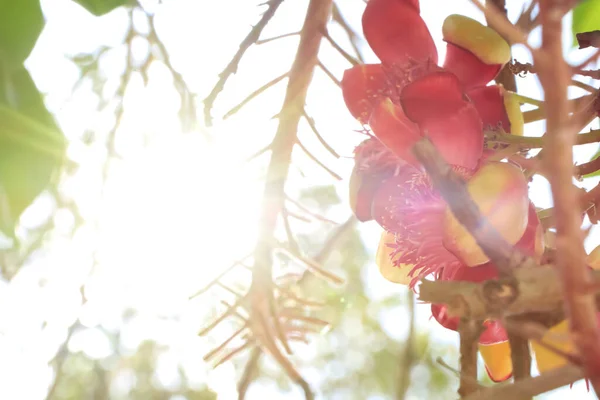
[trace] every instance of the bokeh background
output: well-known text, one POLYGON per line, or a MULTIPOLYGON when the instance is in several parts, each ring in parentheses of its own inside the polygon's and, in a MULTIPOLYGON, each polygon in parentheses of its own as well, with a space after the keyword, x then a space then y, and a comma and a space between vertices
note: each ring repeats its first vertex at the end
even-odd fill
MULTIPOLYGON (((248 255, 255 244, 267 154, 246 162, 247 158, 271 142, 285 91, 285 79, 229 117, 222 117, 256 88, 290 69, 299 38, 293 36, 251 47, 215 105, 213 126, 206 126, 201 103, 265 7, 248 0, 145 0, 97 18, 72 0, 40 0, 47 24, 25 64, 68 140, 67 161, 57 185, 41 194, 22 216, 16 231, 21 245, 16 249, 6 237, 0 244, 0 398, 20 400, 134 399, 138 400, 237 399, 236 383, 250 354, 244 353, 215 369, 202 357, 240 326, 228 320, 206 336, 197 335, 223 308, 221 300, 232 301, 232 294, 217 287, 193 299, 189 298, 235 261, 248 255)), ((293 361, 321 399, 392 399, 410 324, 408 289, 383 280, 373 262, 381 229, 374 223, 356 224, 352 221, 324 266, 346 280, 337 287, 314 279, 306 283, 306 291, 327 304, 318 314, 332 325, 294 347, 293 361)), ((327 217, 325 222, 296 207, 296 212, 306 218, 290 220, 303 251, 316 256, 328 236, 351 217, 346 195, 354 148, 364 137, 355 131, 361 128, 345 109, 338 86, 322 69, 316 71, 305 108, 323 137, 342 157, 335 158, 321 146, 304 119, 299 134, 304 145, 341 179, 337 179, 296 148, 286 193, 309 210, 327 217)), ((429 306, 416 304, 415 366, 407 399, 454 399, 458 378, 437 359, 457 369, 457 335, 440 327, 429 315, 429 306)), ((264 356, 246 398, 300 399, 304 398, 271 358, 264 356)), ((447 14, 460 13, 485 21, 469 1, 422 0, 421 10, 443 57, 442 23, 447 14)), ((263 33, 262 39, 300 30, 308 0, 286 0, 263 33)), ((324 40, 319 59, 338 81, 349 63, 324 40)), ((365 4, 362 0, 339 0, 336 5, 344 18, 361 37, 360 18, 365 4)), ((532 199, 539 208, 552 206, 547 181, 536 177, 531 185, 532 199)), ((538 99, 542 96, 535 75, 517 79, 520 92, 538 99)), ((242 293, 251 278, 247 269, 237 268, 225 280, 242 293)), ((591 397, 580 382, 570 391, 560 390, 539 398, 591 397)), ((331 22, 329 33, 350 52, 352 43, 339 24, 331 22)), ((568 60, 575 63, 591 53, 573 48, 569 32, 564 37, 568 60)), ((586 162, 597 151, 597 144, 577 147, 576 160, 586 162)), ((377 62, 365 41, 359 38, 356 45, 366 61, 377 62)), ((524 4, 508 0, 509 15, 514 21, 524 4)), ((529 124, 525 134, 540 136, 544 123, 529 124)), ((532 61, 523 49, 516 47, 513 55, 521 62, 532 61)), ((589 251, 600 242, 593 229, 586 244, 589 251)), ((579 185, 592 188, 600 179, 591 177, 579 185)), ((539 29, 532 33, 531 44, 539 43, 539 29)), ((581 89, 573 89, 572 96, 582 95, 581 89)))

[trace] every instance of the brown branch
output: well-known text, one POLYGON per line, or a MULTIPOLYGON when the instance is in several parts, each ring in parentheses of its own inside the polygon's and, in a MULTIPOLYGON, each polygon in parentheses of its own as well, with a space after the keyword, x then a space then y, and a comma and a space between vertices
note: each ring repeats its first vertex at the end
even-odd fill
POLYGON ((223 119, 227 119, 236 113, 248 103, 259 95, 275 85, 279 82, 285 79, 288 75, 287 72, 273 79, 251 93, 239 103, 224 114, 223 119))
POLYGON ((271 146, 271 157, 266 174, 266 180, 260 216, 258 239, 254 252, 254 265, 252 273, 252 280, 249 292, 251 303, 251 328, 258 339, 262 348, 270 353, 292 380, 301 386, 307 399, 314 399, 311 389, 277 345, 275 338, 278 332, 273 332, 273 321, 279 318, 274 307, 274 289, 272 273, 273 256, 272 252, 278 218, 284 208, 285 196, 284 190, 291 162, 292 151, 297 142, 298 125, 302 115, 309 85, 318 62, 318 53, 322 40, 322 36, 331 12, 332 0, 310 0, 301 32, 297 52, 291 67, 285 96, 281 111, 278 115, 279 124, 271 146))
POLYGON ((539 376, 530 378, 524 379, 513 384, 501 384, 493 386, 467 397, 463 400, 495 400, 518 399, 536 396, 554 389, 571 384, 583 378, 584 376, 582 369, 572 365, 562 367, 551 370, 539 376))
POLYGON ((229 267, 224 270, 218 275, 212 281, 206 285, 201 289, 189 297, 190 300, 197 297, 201 295, 207 291, 211 288, 218 282, 228 273, 236 267, 243 264, 242 263, 253 254, 249 254, 244 257, 238 260, 233 262, 229 267))
POLYGON ((486 5, 482 5, 479 0, 470 0, 472 4, 473 4, 484 13, 488 25, 494 29, 512 45, 517 44, 522 44, 533 53, 535 51, 527 44, 527 36, 528 32, 524 32, 518 27, 512 24, 495 5, 486 3, 486 5))
POLYGON ((556 17, 558 10, 558 3, 550 0, 541 0, 540 5, 540 16, 542 23, 542 52, 535 55, 536 64, 540 65, 538 75, 545 92, 546 106, 546 122, 548 141, 544 149, 547 153, 544 160, 550 173, 549 179, 553 195, 557 233, 556 247, 557 265, 561 275, 567 312, 575 346, 582 358, 586 375, 590 380, 597 396, 600 396, 600 331, 597 323, 595 297, 584 289, 591 284, 591 276, 588 271, 582 233, 580 227, 581 209, 576 206, 579 201, 579 192, 572 184, 572 147, 577 133, 569 123, 569 106, 567 100, 567 89, 570 79, 570 68, 565 61, 562 54, 562 19, 556 17))
POLYGON ((277 36, 265 39, 260 39, 255 42, 256 45, 260 45, 264 44, 280 39, 299 35, 300 34, 299 30, 298 32, 292 32, 284 34, 278 35, 277 36))
MULTIPOLYGON (((514 276, 518 290, 518 296, 509 304, 498 305, 497 293, 501 293, 505 289, 499 281, 493 280, 477 283, 458 281, 433 281, 423 280, 419 288, 419 300, 424 302, 438 304, 448 304, 448 316, 465 317, 484 320, 488 318, 495 318, 500 315, 511 316, 532 313, 541 313, 554 312, 561 309, 564 301, 560 275, 556 268, 550 265, 533 268, 522 268, 515 271, 514 276)), ((600 281, 600 271, 593 271, 594 282, 600 281)), ((596 301, 600 303, 600 299, 598 295, 596 301)), ((580 291, 585 292, 585 287, 580 291)))
POLYGON ((327 172, 334 178, 337 180, 342 180, 341 176, 336 173, 328 167, 322 162, 314 155, 301 143, 299 139, 297 139, 296 142, 298 145, 304 152, 308 157, 321 167, 327 172))
POLYGON ((332 13, 332 20, 339 24, 342 28, 346 34, 349 40, 354 52, 361 63, 366 63, 359 49, 358 43, 360 38, 341 14, 338 4, 334 2, 332 13))
POLYGON ((482 215, 478 207, 468 193, 465 181, 453 171, 440 155, 432 143, 427 138, 423 138, 414 145, 412 150, 415 156, 423 165, 431 178, 435 188, 439 191, 457 219, 475 238, 478 245, 496 266, 501 276, 509 277, 514 269, 524 266, 535 266, 536 262, 532 258, 525 255, 518 250, 513 248, 487 220, 482 215))
POLYGON ((538 3, 538 0, 532 0, 528 6, 524 8, 515 25, 523 31, 526 32, 530 32, 536 27, 540 24, 540 21, 538 17, 539 16, 533 17, 533 12, 535 7, 538 3))
POLYGON ((257 375, 257 367, 262 353, 259 347, 255 347, 252 351, 248 360, 244 368, 244 371, 240 380, 237 387, 238 393, 238 400, 244 400, 248 389, 250 385, 257 375))
MULTIPOLYGON (((513 369, 514 380, 518 381, 529 378, 531 375, 531 360, 532 362, 531 353, 529 347, 529 342, 527 338, 515 333, 516 332, 509 331, 508 336, 511 352, 511 358, 513 369)), ((521 398, 518 400, 531 400, 529 399, 521 398)))
POLYGON ((229 77, 237 72, 238 65, 248 48, 258 40, 263 30, 274 15, 284 0, 269 0, 263 4, 267 4, 268 8, 263 14, 261 18, 239 45, 239 49, 225 68, 219 75, 219 79, 209 94, 204 100, 204 110, 205 122, 207 126, 211 126, 212 122, 211 111, 215 101, 220 93, 224 88, 229 77))
POLYGON ((480 321, 463 318, 460 321, 458 330, 460 337, 460 385, 458 391, 459 395, 463 398, 479 390, 479 386, 477 383, 477 365, 478 343, 479 338, 482 331, 482 322, 480 321))
POLYGON ((593 79, 597 80, 600 79, 600 70, 580 70, 576 72, 574 72, 578 75, 590 77, 593 79))
POLYGON ((314 119, 308 115, 305 109, 303 111, 303 116, 309 125, 311 129, 319 141, 334 157, 339 158, 340 158, 340 156, 325 140, 319 132, 316 126, 314 119))
POLYGON ((339 87, 341 87, 341 83, 333 74, 323 63, 319 61, 318 65, 320 68, 330 79, 334 83, 339 87))
POLYGON ((596 30, 594 31, 578 33, 576 35, 576 39, 579 45, 579 49, 583 49, 588 47, 592 47, 599 48, 600 46, 600 30, 596 30))
POLYGON ((334 48, 336 50, 352 65, 354 66, 360 64, 360 62, 343 49, 336 41, 332 38, 327 30, 323 31, 323 35, 334 48))

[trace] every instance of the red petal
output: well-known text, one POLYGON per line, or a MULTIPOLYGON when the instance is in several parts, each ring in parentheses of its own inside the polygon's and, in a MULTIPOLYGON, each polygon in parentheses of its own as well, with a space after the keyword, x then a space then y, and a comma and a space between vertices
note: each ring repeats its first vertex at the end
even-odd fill
POLYGON ((511 126, 509 118, 504 105, 504 97, 502 93, 503 89, 499 86, 494 85, 474 89, 467 93, 468 95, 473 102, 480 116, 484 127, 491 127, 492 129, 501 128, 506 132, 511 132, 511 126))
POLYGON ((468 89, 480 86, 484 86, 489 82, 494 79, 499 72, 502 66, 501 64, 486 64, 471 52, 456 45, 448 42, 446 56, 443 67, 455 74, 463 85, 465 89, 468 89))
POLYGON ((366 64, 364 65, 358 65, 345 71, 341 84, 343 96, 347 107, 354 117, 364 124, 368 122, 372 109, 380 100, 385 89, 386 83, 386 76, 380 64, 366 64))
POLYGON ((411 152, 411 148, 420 138, 419 130, 418 126, 409 120, 404 113, 402 107, 395 105, 388 97, 379 103, 373 110, 369 123, 373 132, 378 139, 397 156, 414 165, 420 165, 411 152))
POLYGON ((463 107, 466 102, 463 93, 460 83, 455 75, 444 70, 431 73, 405 86, 400 93, 400 100, 407 117, 416 123, 420 123, 428 119, 435 118, 441 118, 455 113, 463 107))
POLYGON ((437 64, 437 51, 429 30, 419 14, 418 0, 370 0, 367 4, 362 19, 363 31, 366 39, 375 53, 383 63, 404 65, 411 61, 423 62, 429 59, 437 64))
POLYGON ((374 195, 377 190, 387 179, 393 175, 394 170, 371 171, 359 171, 358 163, 353 169, 350 180, 350 194, 349 199, 351 208, 358 220, 364 222, 373 219, 371 211, 374 195))
POLYGON ((475 107, 471 103, 466 103, 460 111, 453 115, 426 121, 420 124, 421 131, 423 135, 428 136, 446 161, 450 164, 472 169, 476 167, 483 152, 483 143, 484 139, 481 121, 475 107))
POLYGON ((519 241, 514 246, 519 249, 528 255, 534 257, 536 249, 536 243, 539 239, 537 234, 538 226, 540 225, 540 221, 537 214, 534 204, 530 202, 529 209, 528 220, 528 224, 523 235, 519 241))

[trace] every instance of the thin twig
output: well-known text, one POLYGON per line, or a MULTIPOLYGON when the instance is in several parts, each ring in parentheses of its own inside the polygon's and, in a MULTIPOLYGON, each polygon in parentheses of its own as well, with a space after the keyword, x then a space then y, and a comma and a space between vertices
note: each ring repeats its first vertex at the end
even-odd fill
POLYGON ((337 180, 342 180, 341 176, 336 173, 328 167, 322 162, 314 155, 297 139, 296 142, 300 148, 304 151, 305 154, 317 164, 320 166, 334 178, 337 180))
POLYGON ((336 41, 332 38, 327 30, 323 31, 323 35, 334 48, 336 50, 352 65, 356 65, 360 64, 360 62, 343 49, 336 41))
POLYGON ((534 51, 527 42, 527 32, 524 32, 520 29, 508 21, 499 9, 494 5, 485 3, 486 5, 481 4, 479 0, 470 0, 475 6, 483 12, 489 25, 507 40, 508 40, 509 44, 522 44, 533 53, 534 51))
POLYGON ((341 83, 333 74, 323 63, 319 61, 318 65, 325 73, 330 79, 334 83, 339 87, 341 87, 341 83))
POLYGON ((296 36, 300 34, 299 30, 298 32, 292 32, 284 34, 278 35, 277 36, 265 39, 260 39, 255 42, 256 45, 260 45, 268 43, 279 39, 296 36))
POLYGON ((340 11, 338 4, 334 2, 332 13, 332 20, 339 24, 347 35, 354 52, 361 63, 366 63, 359 49, 359 44, 360 38, 345 19, 343 17, 340 11))
POLYGON ((340 156, 325 140, 319 132, 316 126, 315 122, 313 118, 309 116, 305 108, 303 111, 303 116, 309 125, 311 129, 319 141, 334 157, 339 158, 340 158, 340 156))
POLYGON ((239 103, 224 114, 223 119, 227 119, 236 113, 247 104, 262 93, 287 77, 289 76, 287 72, 273 79, 251 93, 239 103))
POLYGON ((211 126, 212 122, 211 111, 215 101, 220 93, 224 88, 229 77, 237 72, 238 65, 248 48, 258 40, 263 30, 274 15, 284 0, 270 0, 265 3, 268 7, 257 24, 251 30, 241 43, 238 50, 223 71, 219 75, 219 79, 209 94, 204 100, 204 110, 205 122, 207 126, 211 126))
POLYGON ((238 383, 238 400, 244 400, 248 389, 250 385, 257 375, 257 369, 260 358, 262 353, 258 346, 251 351, 250 356, 244 368, 244 371, 238 383))

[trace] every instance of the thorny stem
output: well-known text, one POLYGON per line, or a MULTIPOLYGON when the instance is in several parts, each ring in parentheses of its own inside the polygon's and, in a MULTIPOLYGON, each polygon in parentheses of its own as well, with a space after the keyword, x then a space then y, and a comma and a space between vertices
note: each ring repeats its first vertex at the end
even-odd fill
MULTIPOLYGON (((278 218, 284 207, 285 196, 284 189, 291 161, 292 150, 298 142, 297 137, 298 125, 303 113, 308 88, 318 61, 318 53, 327 22, 331 13, 332 0, 311 0, 309 3, 296 55, 291 68, 283 106, 278 116, 279 125, 271 146, 271 157, 267 172, 260 219, 259 238, 254 251, 254 263, 250 292, 252 300, 252 314, 253 324, 259 331, 257 335, 265 349, 279 362, 291 379, 301 385, 308 400, 314 398, 310 388, 282 353, 274 340, 274 332, 267 317, 271 308, 267 303, 273 304, 272 265, 273 261, 272 244, 275 240, 275 234, 278 218)), ((276 320, 279 316, 273 316, 276 320)))
POLYGON ((542 52, 534 55, 535 63, 540 66, 538 73, 545 93, 546 105, 546 122, 548 140, 545 147, 547 166, 554 202, 557 232, 556 249, 558 269, 561 275, 567 313, 570 323, 570 329, 575 346, 582 358, 585 374, 590 380, 597 396, 600 395, 600 332, 597 324, 595 299, 592 294, 583 289, 591 284, 591 278, 586 265, 586 255, 583 245, 583 237, 580 227, 581 208, 575 206, 579 201, 579 193, 572 183, 572 149, 577 133, 569 123, 568 115, 569 111, 567 89, 570 79, 570 68, 563 59, 561 38, 562 30, 562 21, 560 11, 560 2, 553 0, 541 0, 540 5, 540 16, 542 24, 542 52))

